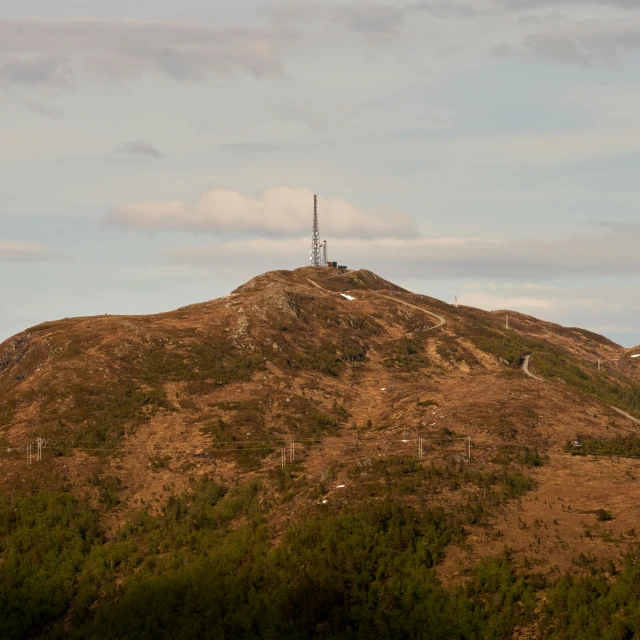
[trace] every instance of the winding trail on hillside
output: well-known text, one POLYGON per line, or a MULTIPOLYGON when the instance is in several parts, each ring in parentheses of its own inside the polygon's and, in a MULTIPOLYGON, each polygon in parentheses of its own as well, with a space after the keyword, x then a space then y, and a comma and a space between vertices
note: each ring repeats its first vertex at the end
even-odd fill
POLYGON ((446 319, 441 316, 416 305, 409 303, 394 297, 390 296, 384 294, 374 293, 377 297, 381 297, 404 305, 423 312, 439 321, 437 322, 439 323, 431 327, 427 330, 433 330, 441 327, 446 324, 446 319))
POLYGON ((328 293, 332 293, 332 292, 324 288, 319 284, 313 280, 307 277, 306 280, 314 286, 319 289, 323 291, 328 293))
MULTIPOLYGON (((438 323, 426 330, 433 330, 441 327, 446 324, 446 318, 427 310, 422 307, 415 305, 394 297, 372 291, 371 293, 377 297, 384 298, 403 305, 420 311, 430 316, 438 321, 438 323)), ((333 294, 338 292, 328 290, 324 288, 318 283, 307 277, 306 279, 315 287, 325 292, 333 294)))
MULTIPOLYGON (((524 360, 523 367, 523 372, 528 376, 536 380, 540 381, 545 382, 545 380, 533 374, 529 369, 530 355, 526 355, 524 360)), ((609 404, 609 407, 624 417, 630 420, 636 424, 640 425, 640 420, 623 410, 619 408, 609 404)))
POLYGON ((524 359, 523 368, 523 372, 528 376, 536 380, 543 382, 545 382, 545 380, 535 375, 531 372, 529 368, 529 364, 531 356, 527 355, 524 359))
POLYGON ((609 405, 611 409, 615 410, 617 412, 623 416, 629 419, 635 423, 639 425, 640 425, 640 420, 634 417, 628 413, 612 405, 609 405))

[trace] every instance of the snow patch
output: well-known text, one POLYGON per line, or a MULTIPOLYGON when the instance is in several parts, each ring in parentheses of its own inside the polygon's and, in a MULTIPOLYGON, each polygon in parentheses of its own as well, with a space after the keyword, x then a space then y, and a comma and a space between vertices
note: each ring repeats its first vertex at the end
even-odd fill
POLYGON ((342 293, 341 296, 349 300, 355 300, 356 298, 346 294, 342 293))

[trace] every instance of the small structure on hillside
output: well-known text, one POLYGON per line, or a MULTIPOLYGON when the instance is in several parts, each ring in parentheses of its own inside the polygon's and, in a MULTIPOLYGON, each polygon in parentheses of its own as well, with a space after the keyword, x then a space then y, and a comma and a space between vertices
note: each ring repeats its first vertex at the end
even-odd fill
POLYGON ((328 256, 327 240, 320 241, 318 207, 318 202, 317 195, 314 195, 313 219, 310 258, 311 265, 315 267, 324 266, 346 270, 347 266, 339 266, 337 262, 329 262, 328 256))

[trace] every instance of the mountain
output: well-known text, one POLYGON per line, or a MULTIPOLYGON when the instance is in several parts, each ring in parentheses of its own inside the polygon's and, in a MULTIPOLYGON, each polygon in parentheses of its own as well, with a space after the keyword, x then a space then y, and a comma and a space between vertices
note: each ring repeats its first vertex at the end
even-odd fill
POLYGON ((152 316, 104 316, 58 320, 29 329, 0 344, 0 584, 0 636, 5 637, 364 637, 575 637, 585 623, 601 635, 633 623, 633 606, 619 620, 606 613, 611 591, 627 584, 613 575, 637 570, 627 556, 637 545, 636 477, 640 452, 640 357, 599 335, 546 322, 513 311, 487 312, 411 293, 368 271, 303 268, 262 274, 223 298, 152 316), (592 581, 600 604, 574 610, 577 594, 592 593, 580 581, 592 581))

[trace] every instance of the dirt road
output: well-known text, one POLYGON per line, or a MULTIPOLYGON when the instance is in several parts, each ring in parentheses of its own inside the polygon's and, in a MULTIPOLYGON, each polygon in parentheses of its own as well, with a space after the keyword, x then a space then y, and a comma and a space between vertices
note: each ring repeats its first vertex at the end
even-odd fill
MULTIPOLYGON (((433 330, 441 327, 446 324, 446 318, 427 310, 422 307, 409 303, 394 297, 374 292, 370 292, 378 297, 387 299, 392 301, 412 308, 420 311, 432 317, 438 321, 438 323, 426 330, 433 330)), ((328 293, 336 293, 323 288, 321 285, 310 278, 306 278, 312 285, 319 289, 328 293)))
POLYGON ((610 405, 610 409, 611 408, 623 416, 629 419, 635 423, 640 425, 640 420, 634 417, 628 413, 614 406, 610 405))
MULTIPOLYGON (((530 377, 539 381, 544 381, 543 379, 531 373, 529 369, 530 356, 526 355, 524 360, 523 367, 523 372, 530 377)), ((639 425, 640 425, 640 420, 631 415, 623 410, 616 407, 612 405, 609 405, 611 409, 630 420, 639 425)))
POLYGON ((528 376, 539 381, 545 382, 546 381, 532 373, 531 373, 529 369, 530 355, 526 355, 524 359, 523 368, 523 372, 528 376))
POLYGON ((438 320, 438 324, 431 327, 427 330, 433 330, 441 327, 446 324, 446 319, 443 317, 427 310, 422 307, 417 306, 394 297, 382 294, 378 294, 374 294, 379 297, 385 298, 398 303, 415 309, 421 311, 434 318, 438 320))

